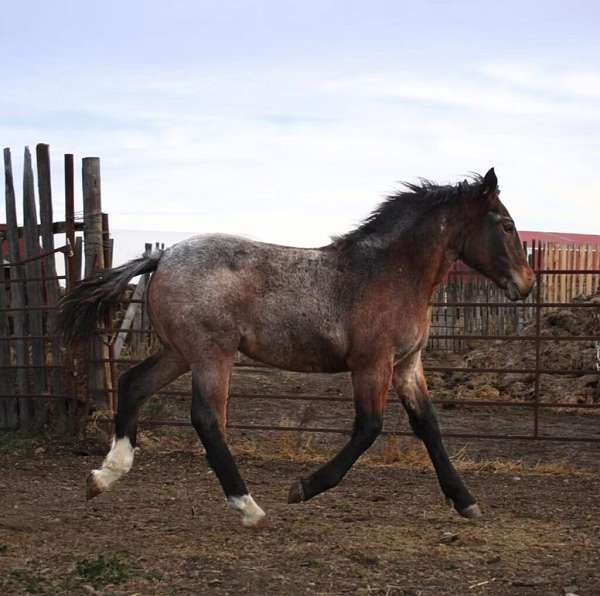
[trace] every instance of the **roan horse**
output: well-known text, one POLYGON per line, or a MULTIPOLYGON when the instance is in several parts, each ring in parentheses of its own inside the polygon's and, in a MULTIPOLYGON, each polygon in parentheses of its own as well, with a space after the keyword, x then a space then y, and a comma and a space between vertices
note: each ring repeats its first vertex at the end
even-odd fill
POLYGON ((87 479, 87 498, 92 498, 110 487, 132 467, 139 410, 145 399, 190 369, 192 373, 191 420, 206 450, 208 461, 222 485, 228 504, 241 513, 243 526, 255 526, 266 515, 249 493, 225 441, 226 416, 231 370, 237 350, 252 358, 283 369, 307 372, 351 372, 355 407, 354 427, 350 440, 334 458, 312 474, 292 484, 287 502, 303 502, 337 485, 361 454, 372 444, 382 429, 383 412, 390 387, 394 387, 408 414, 410 425, 428 450, 443 492, 459 514, 469 518, 481 515, 478 505, 449 460, 429 397, 420 356, 428 338, 430 297, 457 257, 495 282, 512 301, 524 298, 530 293, 535 277, 527 262, 511 217, 499 198, 496 174, 493 170, 453 186, 439 186, 428 181, 406 185, 404 190, 388 198, 356 229, 320 248, 308 249, 272 245, 226 235, 200 235, 85 280, 63 299, 59 318, 61 331, 68 342, 85 337, 136 275, 154 272, 146 295, 153 322, 164 348, 121 375, 118 387, 118 403, 113 444, 100 469, 94 470, 87 479))

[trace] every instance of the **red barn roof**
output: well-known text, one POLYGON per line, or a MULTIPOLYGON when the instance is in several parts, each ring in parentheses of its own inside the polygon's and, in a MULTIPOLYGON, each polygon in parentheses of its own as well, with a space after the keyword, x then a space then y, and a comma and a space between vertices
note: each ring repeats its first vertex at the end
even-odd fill
POLYGON ((518 231, 521 241, 526 241, 529 245, 533 239, 548 242, 559 244, 589 245, 600 245, 600 235, 559 232, 518 231))

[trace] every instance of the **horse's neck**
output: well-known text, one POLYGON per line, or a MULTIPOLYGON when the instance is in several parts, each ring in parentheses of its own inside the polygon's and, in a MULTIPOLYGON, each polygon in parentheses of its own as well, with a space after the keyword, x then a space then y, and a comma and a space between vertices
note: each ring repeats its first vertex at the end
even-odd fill
MULTIPOLYGON (((391 243, 388 250, 388 259, 391 269, 400 267, 407 273, 414 286, 429 299, 435 288, 445 277, 451 267, 459 256, 458 241, 460 233, 455 224, 449 225, 451 219, 447 213, 442 212, 436 217, 420 223, 408 233, 404 233, 391 243)), ((398 284, 406 284, 406 280, 397 279, 398 284)))

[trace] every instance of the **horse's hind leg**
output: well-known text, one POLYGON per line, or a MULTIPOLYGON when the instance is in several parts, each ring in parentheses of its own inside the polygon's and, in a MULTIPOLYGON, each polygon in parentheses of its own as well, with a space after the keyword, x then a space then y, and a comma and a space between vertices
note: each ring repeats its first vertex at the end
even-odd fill
POLYGON ((240 512, 243 526, 255 526, 265 517, 265 513, 256 503, 249 493, 226 443, 223 430, 223 416, 228 398, 230 374, 233 358, 220 355, 209 361, 205 360, 201 363, 192 364, 192 397, 191 420, 205 448, 208 462, 214 471, 223 489, 228 504, 240 512))
POLYGON ((129 471, 133 463, 133 456, 136 439, 139 410, 145 400, 151 395, 189 369, 188 364, 183 361, 171 350, 165 349, 124 372, 119 378, 118 389, 118 405, 115 420, 115 433, 110 451, 107 455, 100 469, 93 470, 88 478, 86 495, 89 499, 112 487, 117 480, 129 471))
POLYGON ((442 492, 460 515, 470 518, 481 517, 481 511, 474 498, 469 491, 450 460, 443 442, 439 426, 433 405, 429 398, 421 361, 419 355, 414 367, 397 367, 394 376, 394 386, 402 402, 407 413, 411 427, 416 436, 423 441, 435 469, 442 492))

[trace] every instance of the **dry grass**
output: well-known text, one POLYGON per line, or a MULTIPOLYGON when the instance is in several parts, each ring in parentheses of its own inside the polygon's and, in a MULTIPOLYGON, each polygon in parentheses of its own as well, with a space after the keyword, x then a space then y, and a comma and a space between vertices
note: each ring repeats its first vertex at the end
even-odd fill
POLYGON ((113 430, 114 413, 108 409, 104 409, 102 410, 97 410, 88 417, 84 428, 81 432, 83 438, 109 442, 112 438, 113 430))
MULTIPOLYGON (((230 432, 228 439, 234 455, 263 460, 287 460, 299 463, 312 463, 317 465, 330 459, 339 451, 341 442, 322 444, 314 433, 291 431, 275 431, 265 434, 249 436, 238 432, 230 432)), ((582 466, 569 457, 533 461, 524 458, 504 457, 484 457, 471 453, 468 443, 449 457, 459 472, 523 475, 541 475, 597 477, 595 472, 582 466)), ((391 467, 416 471, 430 471, 432 466, 428 453, 421 442, 415 438, 390 435, 378 441, 359 461, 357 465, 380 467, 391 467)), ((197 452, 200 456, 204 451, 193 429, 184 428, 180 429, 156 429, 139 432, 137 445, 146 452, 163 454, 180 451, 197 452)), ((99 412, 91 419, 86 431, 86 437, 104 442, 108 446, 111 438, 112 418, 108 413, 99 412)), ((280 425, 289 425, 292 421, 283 418, 280 425)))
MULTIPOLYGON (((470 455, 469 446, 465 445, 450 458, 457 470, 461 472, 478 472, 520 475, 555 475, 595 477, 594 471, 580 466, 568 457, 546 461, 539 460, 534 462, 528 461, 523 458, 486 458, 470 455)), ((326 461, 338 452, 339 448, 335 447, 324 448, 315 444, 314 437, 311 433, 302 433, 282 432, 279 439, 258 442, 254 439, 235 440, 235 453, 262 459, 287 459, 301 463, 321 463, 326 461)), ((432 466, 428 453, 420 441, 410 438, 391 435, 383 439, 374 446, 362 457, 357 465, 380 466, 389 466, 418 471, 431 470, 432 466)))
POLYGON ((518 459, 498 458, 486 459, 478 458, 472 459, 467 455, 466 446, 451 457, 456 468, 461 471, 490 472, 504 474, 525 474, 542 475, 595 476, 596 474, 591 470, 578 466, 570 457, 565 457, 548 461, 539 460, 534 462, 529 462, 522 458, 518 459))
MULTIPOLYGON (((595 476, 593 471, 580 467, 569 457, 545 461, 540 460, 532 462, 522 458, 486 458, 478 456, 472 456, 469 452, 469 445, 466 445, 449 457, 456 468, 462 472, 483 472, 505 474, 565 475, 595 476)), ((400 467, 415 470, 431 469, 431 463, 428 455, 424 447, 419 441, 409 438, 402 440, 398 437, 392 436, 385 441, 382 451, 381 464, 396 464, 400 467)), ((378 463, 378 455, 374 454, 374 463, 378 463)))

